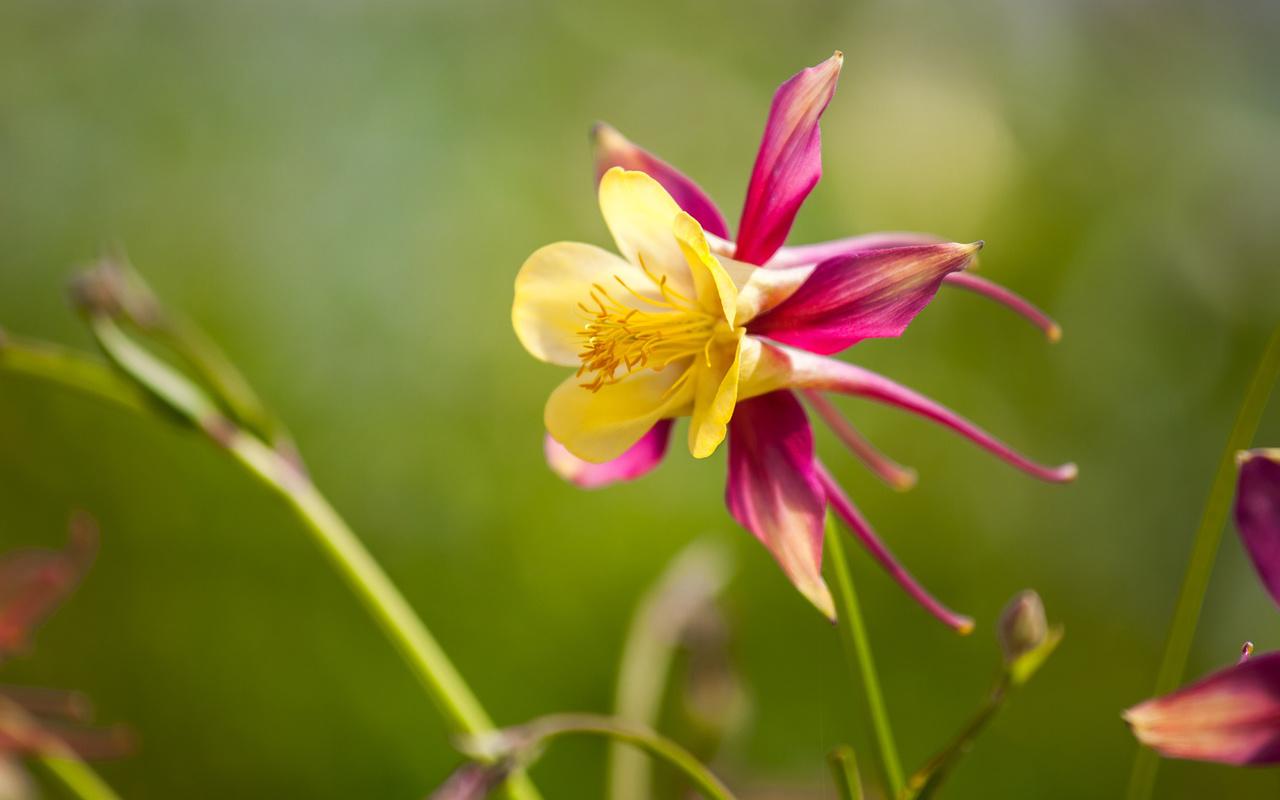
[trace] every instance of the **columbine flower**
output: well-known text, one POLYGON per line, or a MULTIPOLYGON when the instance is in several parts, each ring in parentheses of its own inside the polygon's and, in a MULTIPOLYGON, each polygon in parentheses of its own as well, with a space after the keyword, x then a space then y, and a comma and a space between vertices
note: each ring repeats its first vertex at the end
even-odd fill
MULTIPOLYGON (((874 451, 820 393, 835 392, 893 405, 948 427, 1023 470, 1050 481, 1073 479, 1075 466, 1048 467, 1032 462, 950 410, 884 377, 828 356, 867 338, 898 336, 946 280, 960 277, 982 244, 955 244, 920 234, 877 234, 804 247, 782 248, 797 210, 821 175, 818 120, 834 92, 842 56, 837 55, 794 76, 777 91, 750 183, 736 243, 715 204, 687 177, 602 124, 595 131, 599 203, 621 257, 588 244, 562 242, 542 248, 527 260, 516 280, 513 324, 526 350, 544 361, 578 368, 552 395, 545 410, 547 459, 554 470, 580 487, 593 488, 640 477, 657 466, 665 454, 675 417, 691 416, 687 445, 695 458, 709 457, 726 437, 729 442, 727 504, 733 516, 768 548, 790 580, 826 617, 836 618, 831 596, 821 577, 823 518, 830 505, 891 574, 925 609, 965 633, 973 624, 936 601, 899 564, 816 457, 811 427, 795 392, 800 391, 837 433, 880 476, 900 487, 910 484, 911 473, 874 451)), ((967 279, 959 284, 1009 304, 1056 336, 1057 326, 1020 298, 983 280, 967 279)))
MULTIPOLYGON (((1219 671, 1167 695, 1149 699, 1125 711, 1123 716, 1140 742, 1166 757, 1241 765, 1280 764, 1280 651, 1250 658, 1253 646, 1247 642, 1237 665, 1219 671)), ((1280 606, 1280 450, 1257 450, 1239 453, 1240 472, 1238 480, 1235 510, 1237 529, 1259 577, 1274 601, 1280 606)))

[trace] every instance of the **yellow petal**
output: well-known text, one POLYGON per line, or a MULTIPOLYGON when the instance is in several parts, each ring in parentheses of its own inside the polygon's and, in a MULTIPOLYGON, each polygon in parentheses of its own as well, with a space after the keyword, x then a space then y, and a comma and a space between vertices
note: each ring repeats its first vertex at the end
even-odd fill
POLYGON ((668 392, 691 366, 691 359, 684 359, 661 370, 644 369, 614 384, 604 386, 597 392, 582 388, 583 378, 572 376, 553 392, 545 408, 544 421, 548 432, 576 456, 592 463, 602 463, 618 457, 638 441, 658 420, 689 413, 693 391, 692 380, 686 380, 674 391, 668 392))
POLYGON ((704 233, 699 223, 682 210, 676 217, 673 224, 673 232, 692 275, 698 304, 706 311, 724 317, 732 331, 738 297, 738 291, 733 279, 710 252, 704 233))
POLYGON ((712 454, 724 438, 738 398, 739 376, 743 343, 748 338, 740 330, 736 341, 726 340, 715 342, 709 350, 710 366, 704 360, 696 365, 697 372, 693 378, 694 388, 693 407, 689 433, 689 448, 695 458, 704 458, 712 454))
POLYGON ((681 210, 659 183, 645 173, 613 167, 604 174, 599 185, 599 200, 602 214, 617 244, 620 253, 628 260, 638 265, 642 257, 644 264, 658 279, 666 274, 670 287, 689 298, 694 297, 694 287, 682 250, 673 233, 673 222, 681 210))
POLYGON ((759 338, 748 334, 744 338, 739 353, 739 370, 738 400, 746 400, 789 386, 794 379, 791 361, 784 351, 773 345, 763 341, 759 338))
POLYGON ((579 303, 592 307, 591 296, 593 283, 605 286, 611 291, 620 290, 615 275, 640 291, 653 286, 640 269, 616 255, 589 244, 561 242, 541 248, 527 259, 516 278, 512 320, 517 336, 530 353, 541 360, 567 366, 579 366, 583 342, 579 335, 586 321, 579 303))

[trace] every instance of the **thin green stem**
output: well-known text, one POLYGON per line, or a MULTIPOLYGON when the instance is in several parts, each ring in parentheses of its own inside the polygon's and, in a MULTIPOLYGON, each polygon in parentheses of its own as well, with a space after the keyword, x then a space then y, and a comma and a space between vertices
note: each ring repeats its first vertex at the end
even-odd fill
POLYGON ((839 529, 832 515, 828 513, 826 521, 826 545, 830 554, 830 560, 836 579, 836 599, 841 621, 838 627, 855 680, 861 684, 875 736, 879 758, 891 796, 897 797, 903 787, 903 773, 874 663, 873 657, 845 554, 839 529))
MULTIPOLYGON (((1238 412, 1219 463, 1199 526, 1170 627, 1154 690, 1157 696, 1175 689, 1181 681, 1219 544, 1232 501, 1237 471, 1235 454, 1250 444, 1273 387, 1280 374, 1280 322, 1272 332, 1238 412)), ((1140 748, 1136 756, 1126 800, 1147 800, 1153 791, 1159 760, 1154 751, 1140 748)))
POLYGON ((81 800, 120 800, 119 795, 88 765, 77 759, 46 756, 36 759, 47 771, 58 779, 60 783, 81 800))
MULTIPOLYGON (((454 731, 477 733, 493 730, 493 723, 445 653, 380 566, 321 493, 288 458, 227 421, 202 417, 191 420, 258 480, 283 496, 337 571, 386 634, 454 731)), ((184 414, 206 414, 210 404, 194 385, 132 343, 109 323, 98 320, 95 329, 101 344, 111 349, 110 356, 159 399, 158 403, 124 377, 101 364, 69 351, 7 339, 0 346, 0 368, 38 377, 144 413, 171 410, 184 414)), ((523 772, 514 773, 506 785, 514 800, 539 800, 538 792, 523 772)))
POLYGON ((104 364, 80 354, 53 344, 28 340, 0 331, 0 370, 21 374, 55 383, 61 386, 128 409, 135 412, 145 414, 152 410, 147 395, 135 385, 123 379, 104 364))
MULTIPOLYGON (((676 650, 688 628, 714 601, 724 589, 732 573, 729 556, 716 540, 700 539, 687 546, 674 559, 637 605, 625 640, 615 692, 614 716, 656 728, 676 650)), ((609 747, 609 800, 648 800, 651 796, 652 774, 649 760, 630 747, 617 742, 609 747)))
POLYGON ((663 760, 682 773, 706 800, 735 800, 733 793, 714 773, 683 747, 646 726, 619 718, 593 714, 554 714, 539 718, 509 731, 520 741, 520 750, 527 752, 532 751, 541 743, 554 738, 572 734, 601 736, 632 745, 654 757, 663 760))
POLYGON ((854 751, 848 745, 840 745, 829 753, 827 759, 840 800, 864 800, 864 794, 862 788, 854 751))

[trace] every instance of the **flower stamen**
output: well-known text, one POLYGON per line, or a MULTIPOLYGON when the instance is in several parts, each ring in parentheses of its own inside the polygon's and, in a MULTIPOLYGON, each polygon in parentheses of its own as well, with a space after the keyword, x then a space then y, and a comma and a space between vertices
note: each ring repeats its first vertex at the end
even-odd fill
MULTIPOLYGON (((601 284, 593 284, 590 298, 598 310, 593 310, 584 302, 577 303, 585 324, 579 335, 583 340, 583 349, 579 356, 582 363, 577 372, 578 377, 594 372, 593 379, 580 385, 594 393, 648 367, 658 372, 675 361, 701 353, 710 367, 710 350, 716 326, 717 317, 700 309, 696 303, 670 287, 665 274, 659 277, 648 269, 641 255, 639 260, 644 273, 653 283, 661 299, 645 295, 630 286, 619 276, 613 276, 628 294, 656 310, 631 307, 617 300, 601 284)), ((688 378, 687 370, 663 395, 664 399, 685 383, 688 378)))

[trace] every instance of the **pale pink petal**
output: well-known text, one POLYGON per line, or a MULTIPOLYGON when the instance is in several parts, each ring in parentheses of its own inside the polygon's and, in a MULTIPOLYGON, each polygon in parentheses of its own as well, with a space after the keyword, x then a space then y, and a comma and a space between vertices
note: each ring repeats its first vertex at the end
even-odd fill
POLYGON ((767 547, 796 588, 833 622, 836 616, 832 597, 821 576, 821 568, 826 500, 817 473, 812 432, 800 402, 788 391, 777 391, 739 403, 730 422, 726 500, 731 515, 767 547))
POLYGON ((930 234, 910 232, 876 232, 823 242, 804 245, 781 247, 763 266, 772 269, 816 264, 831 258, 863 251, 946 243, 945 239, 930 234))
POLYGON ((1147 700, 1127 710, 1123 716, 1138 740, 1164 757, 1240 765, 1267 765, 1280 763, 1280 653, 1272 652, 1222 670, 1167 695, 1147 700))
POLYGON ((599 122, 592 128, 592 141, 597 183, 609 169, 616 166, 628 170, 644 172, 657 181, 672 197, 681 208, 699 222, 703 229, 723 239, 729 238, 728 226, 715 203, 700 186, 670 164, 631 142, 607 123, 599 122))
POLYGON ((901 492, 913 487, 917 479, 916 470, 898 464, 880 451, 851 424, 824 394, 812 390, 802 390, 803 397, 847 448, 882 481, 901 492))
POLYGON ((895 407, 928 419, 959 434, 975 444, 1030 475, 1051 482, 1068 482, 1075 479, 1078 471, 1075 464, 1069 463, 1054 467, 1033 461, 953 411, 924 396, 881 375, 843 361, 777 345, 767 345, 765 349, 773 351, 769 355, 770 383, 791 388, 835 392, 867 399, 895 407))
POLYGON ((900 563, 888 549, 825 467, 819 461, 816 471, 828 502, 863 545, 898 584, 920 605, 939 620, 963 635, 972 632, 974 625, 972 618, 957 613, 948 608, 931 595, 900 563))
POLYGON ((1240 453, 1238 459, 1240 466, 1235 505, 1235 516, 1238 532, 1262 583, 1276 603, 1280 606, 1280 450, 1256 450, 1240 453))
POLYGON ((599 464, 586 461, 574 455, 548 433, 544 437, 544 452, 550 468, 567 481, 582 489, 597 489, 621 482, 633 481, 646 475, 660 465, 666 453, 674 420, 664 419, 659 421, 640 440, 618 458, 599 464))
POLYGON ((967 290, 991 299, 1018 314, 1042 330, 1046 337, 1052 342, 1060 341, 1062 334, 1061 327, 1043 311, 1019 295, 1004 287, 970 272, 958 272, 947 275, 944 279, 945 284, 967 290))
POLYGON ((757 265, 765 263, 785 241, 800 206, 821 177, 821 140, 818 121, 834 93, 843 58, 838 52, 825 62, 802 71, 780 86, 774 96, 764 134, 751 177, 739 229, 735 259, 757 265))
POLYGON ((826 260, 818 264, 802 285, 789 297, 749 323, 749 332, 823 355, 836 353, 866 338, 900 336, 912 319, 933 299, 945 276, 968 267, 982 242, 969 245, 945 244, 863 251, 826 260))

